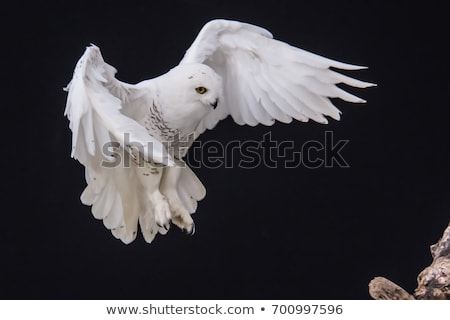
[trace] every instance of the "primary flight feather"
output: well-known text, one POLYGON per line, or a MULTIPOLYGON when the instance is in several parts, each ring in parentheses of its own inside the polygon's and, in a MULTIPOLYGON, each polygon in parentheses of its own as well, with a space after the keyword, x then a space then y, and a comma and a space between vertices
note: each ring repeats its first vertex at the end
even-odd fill
POLYGON ((330 69, 356 70, 364 67, 334 61, 275 40, 267 30, 245 23, 223 20, 212 20, 204 26, 178 66, 161 76, 132 85, 115 79, 116 70, 103 61, 99 48, 93 45, 89 46, 78 62, 72 79, 67 88, 68 94, 66 112, 72 132, 72 156, 85 166, 86 187, 81 196, 81 202, 91 206, 94 217, 102 220, 115 237, 128 244, 136 238, 139 226, 145 240, 150 243, 158 233, 165 234, 172 223, 190 233, 195 231, 191 214, 196 211, 198 201, 205 197, 205 188, 198 178, 182 160, 193 141, 205 130, 214 128, 219 121, 230 115, 236 123, 254 126, 258 124, 271 125, 276 121, 288 123, 295 119, 301 121, 313 120, 320 123, 327 123, 327 116, 339 121, 341 113, 328 98, 339 98, 349 102, 361 103, 365 101, 337 87, 338 82, 362 89, 373 84, 351 78, 330 69))

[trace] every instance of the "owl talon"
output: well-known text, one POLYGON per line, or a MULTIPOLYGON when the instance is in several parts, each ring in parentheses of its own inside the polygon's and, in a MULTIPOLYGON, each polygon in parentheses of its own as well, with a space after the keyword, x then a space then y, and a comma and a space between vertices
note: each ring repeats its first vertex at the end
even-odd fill
POLYGON ((184 228, 182 228, 182 231, 188 235, 193 235, 195 232, 195 225, 194 223, 189 226, 184 228))
POLYGON ((195 230, 195 223, 192 223, 191 227, 190 225, 190 230, 187 230, 187 234, 192 236, 193 234, 194 236, 195 230))

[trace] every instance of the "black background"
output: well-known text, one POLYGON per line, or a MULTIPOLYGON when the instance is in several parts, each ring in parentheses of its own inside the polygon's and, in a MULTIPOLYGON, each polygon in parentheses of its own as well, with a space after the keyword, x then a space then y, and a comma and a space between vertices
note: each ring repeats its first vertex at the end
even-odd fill
POLYGON ((2 16, 3 31, 2 128, 2 219, 0 225, 1 275, 0 298, 87 299, 209 299, 368 299, 367 284, 374 276, 385 275, 411 292, 416 287, 416 275, 430 263, 429 245, 437 241, 449 220, 450 204, 448 126, 449 63, 448 34, 450 30, 443 3, 428 1, 424 4, 408 1, 296 1, 254 1, 161 1, 94 2, 90 1, 39 3, 16 2, 16 7, 5 7, 2 16), (333 131, 335 138, 351 140, 342 152, 351 168, 245 169, 195 169, 209 191, 194 216, 197 232, 191 238, 175 228, 149 245, 140 236, 128 246, 115 239, 78 199, 85 185, 83 167, 70 157, 71 142, 67 119, 63 116, 66 94, 62 89, 71 78, 73 69, 85 46, 92 42, 101 48, 105 60, 119 70, 118 79, 133 83, 162 74, 177 64, 203 25, 213 17, 239 20, 266 27, 278 39, 325 56, 347 62, 370 66, 368 70, 346 73, 361 79, 378 83, 377 88, 348 90, 368 100, 366 106, 335 101, 343 115, 342 120, 325 126, 314 123, 277 124, 272 127, 240 127, 228 119, 201 137, 202 141, 258 140, 269 131, 275 140, 294 140, 297 147, 312 139, 323 141, 325 130, 333 131))

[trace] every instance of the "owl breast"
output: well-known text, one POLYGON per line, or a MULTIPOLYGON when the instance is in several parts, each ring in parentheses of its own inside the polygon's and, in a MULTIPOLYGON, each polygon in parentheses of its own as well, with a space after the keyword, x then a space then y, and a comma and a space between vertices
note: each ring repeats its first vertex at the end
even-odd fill
POLYGON ((143 122, 145 128, 149 134, 158 140, 163 143, 170 155, 175 158, 180 159, 185 155, 188 149, 192 144, 195 139, 194 134, 183 134, 179 129, 170 127, 163 118, 161 111, 154 102, 153 105, 149 108, 147 113, 143 122))

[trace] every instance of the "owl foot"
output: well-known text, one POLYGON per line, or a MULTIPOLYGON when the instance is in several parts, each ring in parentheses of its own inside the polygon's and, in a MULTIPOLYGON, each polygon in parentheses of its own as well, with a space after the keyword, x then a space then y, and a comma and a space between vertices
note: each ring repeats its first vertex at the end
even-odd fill
POLYGON ((194 234, 195 230, 195 225, 193 220, 190 214, 182 204, 178 201, 171 201, 169 198, 169 203, 171 208, 172 216, 171 221, 181 229, 190 235, 194 234))
POLYGON ((165 231, 168 231, 170 227, 171 213, 170 207, 166 199, 161 193, 157 192, 155 192, 151 197, 151 201, 153 205, 155 221, 156 225, 161 228, 165 229, 165 231))

